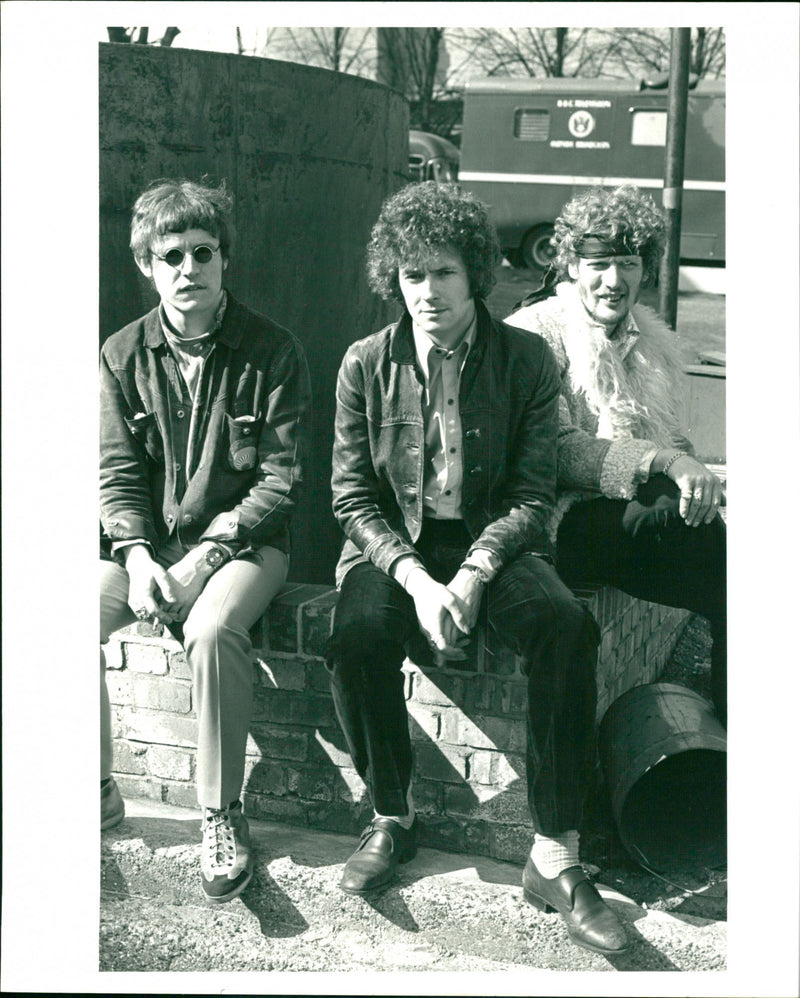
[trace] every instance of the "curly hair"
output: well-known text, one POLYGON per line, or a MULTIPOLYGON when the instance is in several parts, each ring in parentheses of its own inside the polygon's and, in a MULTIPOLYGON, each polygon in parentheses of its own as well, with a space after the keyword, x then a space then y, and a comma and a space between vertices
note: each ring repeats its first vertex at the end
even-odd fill
POLYGON ((574 263, 580 254, 576 250, 581 239, 590 234, 613 241, 623 239, 632 252, 642 257, 643 266, 643 283, 648 284, 655 281, 665 245, 666 231, 663 214, 650 197, 631 184, 614 189, 594 189, 576 196, 566 204, 554 225, 555 267, 561 277, 567 276, 569 264, 574 263))
POLYGON ((501 258, 497 235, 485 205, 472 195, 460 190, 457 185, 427 181, 408 185, 385 201, 372 231, 367 250, 367 271, 370 288, 385 300, 403 301, 398 279, 399 267, 420 261, 438 251, 451 248, 459 253, 465 265, 472 295, 485 300, 495 282, 495 269, 501 258))
POLYGON ((132 213, 130 247, 136 260, 143 263, 149 263, 154 240, 170 232, 180 233, 193 228, 202 229, 219 239, 223 259, 229 259, 235 237, 235 232, 231 216, 234 201, 227 191, 224 180, 217 188, 190 181, 164 178, 152 182, 135 202, 132 213))

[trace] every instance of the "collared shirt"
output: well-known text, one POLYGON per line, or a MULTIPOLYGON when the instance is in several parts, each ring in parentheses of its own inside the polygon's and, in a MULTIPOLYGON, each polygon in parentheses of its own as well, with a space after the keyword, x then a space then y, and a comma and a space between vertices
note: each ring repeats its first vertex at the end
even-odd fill
MULTIPOLYGON (((632 312, 629 311, 626 317, 618 326, 611 338, 621 359, 625 359, 635 346, 640 335, 640 331, 632 312)), ((643 454, 639 462, 636 475, 637 480, 643 482, 647 481, 650 475, 652 462, 658 451, 658 447, 652 447, 643 454)))
MULTIPOLYGON (((477 311, 459 345, 450 351, 437 346, 429 336, 412 324, 412 330, 417 360, 425 381, 422 408, 425 444, 425 461, 423 475, 423 516, 435 519, 461 520, 463 472, 462 428, 459 401, 460 382, 465 362, 474 343, 477 329, 477 311)), ((481 568, 490 579, 499 571, 500 562, 491 552, 477 548, 464 561, 481 568)), ((391 568, 396 581, 405 587, 410 571, 422 564, 415 557, 402 557, 391 568)))
POLYGON ((458 402, 461 375, 466 359, 474 341, 478 318, 474 318, 458 346, 451 351, 438 346, 423 332, 412 326, 417 358, 424 380, 422 411, 425 430, 425 463, 423 477, 423 508, 425 516, 441 519, 461 519, 461 490, 463 478, 462 429, 458 402))

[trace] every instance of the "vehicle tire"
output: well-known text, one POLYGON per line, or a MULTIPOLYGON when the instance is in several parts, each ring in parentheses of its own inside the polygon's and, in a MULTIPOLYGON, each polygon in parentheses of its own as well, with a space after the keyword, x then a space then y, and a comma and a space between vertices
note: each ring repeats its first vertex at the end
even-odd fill
POLYGON ((532 270, 544 271, 549 267, 555 254, 554 248, 549 241, 555 232, 552 224, 546 223, 535 227, 526 234, 520 246, 520 258, 523 265, 532 270))

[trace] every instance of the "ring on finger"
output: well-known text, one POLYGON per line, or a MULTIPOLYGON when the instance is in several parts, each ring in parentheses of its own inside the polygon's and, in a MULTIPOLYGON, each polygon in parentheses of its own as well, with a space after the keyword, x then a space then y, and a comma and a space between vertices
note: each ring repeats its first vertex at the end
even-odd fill
POLYGON ((140 620, 146 620, 149 616, 148 612, 143 606, 135 611, 135 616, 140 620))

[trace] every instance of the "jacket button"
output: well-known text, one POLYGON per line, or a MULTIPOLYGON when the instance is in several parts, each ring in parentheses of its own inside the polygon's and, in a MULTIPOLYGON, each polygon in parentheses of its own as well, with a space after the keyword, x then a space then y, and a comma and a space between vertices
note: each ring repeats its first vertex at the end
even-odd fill
POLYGON ((189 524, 193 523, 193 518, 191 514, 187 514, 184 518, 184 523, 189 524))
POLYGON ((166 520, 168 523, 172 523, 174 518, 173 515, 169 514, 166 516, 166 520))
POLYGON ((248 428, 244 428, 243 431, 243 435, 249 435, 251 432, 252 431, 248 428))
POLYGON ((185 413, 183 409, 179 409, 176 413, 176 416, 181 419, 184 418, 185 413))

